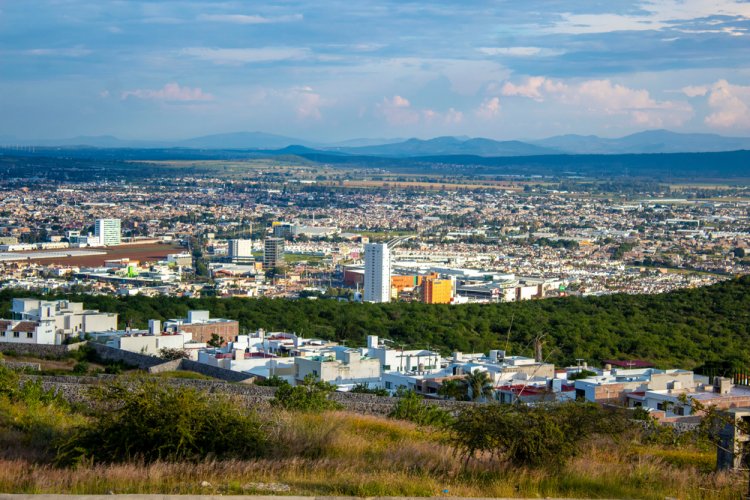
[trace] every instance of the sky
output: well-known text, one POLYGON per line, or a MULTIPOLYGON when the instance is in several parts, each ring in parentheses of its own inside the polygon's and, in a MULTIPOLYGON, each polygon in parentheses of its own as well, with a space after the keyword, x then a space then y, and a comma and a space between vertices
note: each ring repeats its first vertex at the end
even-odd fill
POLYGON ((653 128, 750 137, 750 0, 510 0, 476 1, 340 0, 216 1, 0 0, 0 138, 41 139, 110 134, 125 139, 175 139, 238 131, 261 131, 317 141, 336 141, 354 138, 432 137, 446 135, 515 139, 531 139, 571 133, 615 137, 653 128))

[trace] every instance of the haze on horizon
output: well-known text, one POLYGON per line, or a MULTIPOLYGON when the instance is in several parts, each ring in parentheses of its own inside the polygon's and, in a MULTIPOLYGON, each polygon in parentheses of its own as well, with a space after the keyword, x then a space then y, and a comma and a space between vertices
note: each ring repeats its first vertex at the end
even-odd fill
POLYGON ((750 3, 736 0, 686 0, 595 2, 575 0, 436 2, 383 1, 255 2, 29 0, 0 3, 0 137, 38 139, 109 134, 128 139, 171 139, 252 129, 324 142, 359 137, 423 137, 463 135, 504 139, 537 138, 570 133, 618 136, 655 128, 736 136, 750 135, 750 3))

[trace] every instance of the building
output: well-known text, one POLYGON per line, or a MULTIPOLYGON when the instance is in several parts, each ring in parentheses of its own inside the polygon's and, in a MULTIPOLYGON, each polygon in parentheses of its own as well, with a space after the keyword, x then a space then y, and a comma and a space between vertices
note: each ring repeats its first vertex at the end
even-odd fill
POLYGON ((252 262, 254 259, 253 255, 252 240, 248 239, 232 239, 228 241, 228 257, 231 263, 245 263, 252 262))
POLYGON ((453 284, 452 280, 444 279, 438 279, 428 278, 423 281, 422 286, 422 302, 429 304, 446 304, 450 303, 453 297, 453 284))
POLYGON ((59 345, 69 338, 80 337, 88 333, 108 331, 113 331, 117 329, 117 314, 109 313, 101 313, 97 310, 85 310, 82 303, 72 302, 66 300, 54 301, 44 301, 36 299, 17 298, 12 301, 11 311, 13 316, 12 320, 0 320, 0 342, 54 345, 59 345))
POLYGON ((164 330, 168 332, 186 332, 192 334, 192 339, 196 342, 202 343, 210 341, 215 333, 225 342, 234 341, 239 334, 239 324, 237 321, 220 318, 210 318, 209 311, 192 310, 188 312, 187 318, 171 319, 164 322, 164 330))
POLYGON ((363 383, 378 382, 381 374, 381 363, 379 359, 363 355, 360 350, 343 347, 338 347, 320 351, 320 353, 310 357, 295 357, 294 361, 296 382, 302 382, 307 375, 311 375, 317 380, 332 383, 337 385, 363 383))
POLYGON ((263 265, 264 269, 271 269, 275 267, 280 267, 284 265, 284 240, 281 238, 267 238, 264 242, 263 265))
POLYGON ((106 246, 113 246, 121 244, 121 219, 97 219, 95 222, 95 237, 99 239, 99 244, 106 246))
POLYGON ((389 302, 391 297, 391 276, 390 251, 387 244, 371 243, 365 245, 365 267, 364 290, 364 301, 369 302, 389 302))

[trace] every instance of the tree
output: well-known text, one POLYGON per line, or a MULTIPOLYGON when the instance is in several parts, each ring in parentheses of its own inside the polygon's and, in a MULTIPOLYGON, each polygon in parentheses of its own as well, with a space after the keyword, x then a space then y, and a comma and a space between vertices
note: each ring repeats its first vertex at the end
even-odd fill
POLYGON ((451 427, 453 444, 465 455, 467 461, 478 452, 486 452, 505 459, 515 466, 550 467, 561 467, 568 458, 576 454, 580 445, 588 438, 594 435, 616 435, 622 432, 628 424, 623 412, 607 412, 594 404, 564 403, 566 404, 533 406, 489 404, 468 406, 462 409, 451 427))
POLYGON ((493 399, 494 393, 494 389, 492 381, 489 374, 485 371, 476 370, 466 375, 464 382, 466 387, 466 399, 472 401, 489 400, 493 399))
POLYGON ((411 421, 420 425, 425 425, 442 426, 449 425, 452 421, 452 417, 448 412, 437 406, 425 403, 414 391, 409 390, 407 391, 402 391, 398 401, 388 416, 392 418, 411 421))
POLYGON ((452 379, 444 380, 438 390, 438 395, 442 396, 448 399, 453 399, 459 401, 466 400, 467 388, 464 380, 452 379))
POLYGON ((296 386, 292 386, 285 382, 278 386, 274 399, 271 400, 271 404, 288 410, 315 412, 334 409, 338 409, 342 406, 336 402, 329 399, 329 397, 335 390, 335 386, 326 382, 316 380, 313 375, 309 374, 304 378, 302 383, 296 386))
POLYGON ((220 348, 223 345, 224 341, 222 337, 215 333, 211 333, 211 338, 207 343, 208 346, 216 348, 220 348))
POLYGON ((182 359, 189 359, 189 354, 186 349, 163 347, 159 352, 159 357, 163 359, 168 361, 182 359))
POLYGON ((237 458, 260 457, 264 452, 267 439, 255 414, 240 408, 225 398, 217 398, 192 388, 166 386, 152 380, 136 380, 127 384, 115 383, 105 386, 94 395, 96 403, 93 419, 89 424, 83 425, 58 449, 57 462, 61 464, 72 464, 87 460, 95 462, 119 462, 142 459, 146 463, 162 460, 171 461, 198 461, 210 456, 221 458, 237 458))

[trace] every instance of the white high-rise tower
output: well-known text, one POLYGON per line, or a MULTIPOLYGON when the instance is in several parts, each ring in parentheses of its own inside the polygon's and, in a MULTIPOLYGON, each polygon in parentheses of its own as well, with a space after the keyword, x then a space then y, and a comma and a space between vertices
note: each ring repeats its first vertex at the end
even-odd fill
POLYGON ((97 219, 95 222, 95 235, 99 240, 100 244, 107 246, 120 245, 121 243, 121 223, 120 219, 97 219))
POLYGON ((391 297, 391 275, 390 252, 387 244, 370 243, 365 245, 365 264, 364 287, 364 301, 369 302, 389 302, 391 297))

